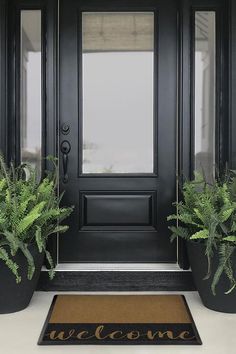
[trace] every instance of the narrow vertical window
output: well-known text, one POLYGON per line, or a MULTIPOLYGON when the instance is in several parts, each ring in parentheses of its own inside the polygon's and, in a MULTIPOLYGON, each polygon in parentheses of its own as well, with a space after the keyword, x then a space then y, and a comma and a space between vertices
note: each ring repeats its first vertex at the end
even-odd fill
POLYGON ((42 96, 41 92, 42 80, 41 64, 42 58, 41 27, 41 10, 21 10, 21 45, 20 96, 20 135, 21 157, 21 162, 24 163, 26 162, 35 167, 40 176, 41 171, 41 164, 42 144, 41 140, 42 132, 42 96))
POLYGON ((214 175, 215 165, 215 115, 216 99, 215 95, 216 89, 216 27, 215 11, 195 11, 195 66, 195 76, 194 80, 195 84, 195 93, 194 97, 195 103, 195 169, 199 171, 203 171, 207 180, 211 180, 214 175))

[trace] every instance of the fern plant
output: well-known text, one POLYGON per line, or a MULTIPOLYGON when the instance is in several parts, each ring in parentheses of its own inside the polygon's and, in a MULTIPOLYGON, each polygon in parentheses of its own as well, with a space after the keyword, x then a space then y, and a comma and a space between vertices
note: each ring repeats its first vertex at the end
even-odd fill
POLYGON ((202 174, 196 172, 194 180, 184 182, 182 190, 183 197, 181 201, 173 204, 176 208, 176 214, 168 216, 167 220, 177 220, 177 226, 168 226, 172 232, 171 241, 178 237, 180 237, 188 241, 199 242, 205 244, 205 253, 208 263, 208 268, 207 273, 204 279, 209 279, 211 272, 211 261, 215 253, 218 253, 219 262, 216 271, 212 274, 213 278, 211 285, 212 292, 216 296, 216 287, 223 273, 227 276, 230 285, 229 289, 226 293, 233 291, 236 287, 235 271, 236 265, 232 261, 232 257, 236 249, 236 178, 233 171, 227 171, 223 178, 216 178, 211 184, 206 181, 202 174))
POLYGON ((31 166, 26 164, 15 167, 11 164, 7 167, 3 157, 0 154, 0 258, 12 272, 15 276, 18 283, 21 279, 19 267, 15 260, 15 256, 19 251, 26 257, 28 266, 28 279, 32 279, 35 271, 35 266, 33 257, 30 251, 29 245, 36 244, 40 253, 44 251, 47 260, 50 266, 49 275, 52 278, 54 274, 54 266, 52 258, 46 247, 47 240, 50 235, 67 231, 68 225, 61 225, 61 222, 70 215, 73 209, 72 207, 60 207, 60 203, 62 196, 57 196, 57 172, 56 159, 52 157, 46 158, 53 163, 54 168, 52 172, 47 172, 45 177, 39 182, 37 177, 36 172, 31 166))

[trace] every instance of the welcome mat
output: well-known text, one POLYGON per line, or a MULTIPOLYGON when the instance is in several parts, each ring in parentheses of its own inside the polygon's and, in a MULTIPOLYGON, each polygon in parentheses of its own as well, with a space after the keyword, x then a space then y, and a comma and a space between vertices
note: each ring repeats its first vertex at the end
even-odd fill
POLYGON ((150 345, 171 344, 198 345, 202 343, 185 299, 183 295, 56 295, 53 300, 38 342, 39 345, 103 344, 130 345, 150 345))

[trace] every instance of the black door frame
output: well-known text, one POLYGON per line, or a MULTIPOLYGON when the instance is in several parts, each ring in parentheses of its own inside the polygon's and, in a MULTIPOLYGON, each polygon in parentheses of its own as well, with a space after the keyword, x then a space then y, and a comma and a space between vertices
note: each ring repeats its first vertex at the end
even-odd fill
MULTIPOLYGON (((235 169, 236 165, 236 49, 236 4, 234 0, 223 1, 217 0, 179 0, 179 7, 178 93, 178 128, 179 134, 178 171, 190 178, 192 171, 192 149, 191 140, 192 122, 191 118, 192 110, 192 102, 188 102, 192 91, 191 80, 191 59, 189 55, 191 46, 191 9, 217 10, 220 27, 218 34, 218 47, 220 51, 218 55, 219 81, 217 92, 219 128, 218 141, 218 164, 222 167, 227 160, 229 167, 235 169)), ((57 123, 58 110, 57 93, 57 65, 58 13, 58 5, 57 0, 0 0, 0 140, 0 148, 8 160, 16 157, 19 150, 16 126, 16 109, 19 102, 19 93, 17 89, 17 60, 19 60, 19 53, 17 53, 17 32, 16 27, 20 9, 25 8, 29 9, 37 7, 43 10, 45 21, 45 26, 47 41, 45 68, 44 72, 45 88, 45 117, 51 117, 45 120, 45 154, 57 155, 57 138, 55 134, 58 130, 57 123)), ((172 272, 170 283, 167 288, 178 288, 173 276, 183 288, 192 287, 188 272, 172 272), (188 278, 187 282, 180 281, 180 277, 188 278)), ((180 267, 187 268, 187 261, 184 244, 180 241, 178 250, 180 267)), ((57 251, 56 237, 49 245, 56 261, 57 251)), ((49 287, 58 286, 58 280, 65 276, 61 272, 49 287)), ((145 282, 144 286, 140 285, 140 291, 145 288, 152 289, 145 282)), ((40 288, 48 288, 46 278, 40 288)), ((154 280, 153 289, 158 290, 158 283, 154 280)), ((68 275, 69 279, 75 279, 76 274, 68 275)), ((125 277, 120 283, 120 289, 122 289, 125 277)), ((68 291, 68 281, 64 288, 68 291)), ((104 276, 104 282, 109 281, 104 276)), ((157 274, 156 280, 161 279, 157 274)), ((110 282, 112 287, 112 280, 108 277, 110 282)), ((78 279, 82 276, 78 273, 78 279)), ((106 288, 103 283, 102 289, 106 288)), ((164 289, 160 284, 159 288, 164 289)))
MULTIPOLYGON (((44 156, 50 155, 57 156, 58 152, 57 143, 58 121, 58 74, 57 70, 58 30, 58 0, 0 0, 0 43, 1 47, 0 64, 0 114, 0 151, 2 151, 8 162, 12 160, 18 163, 19 159, 20 146, 19 125, 20 87, 19 72, 15 69, 20 67, 20 11, 24 9, 38 9, 42 11, 42 144, 44 156)), ((56 263, 57 245, 57 240, 55 238, 48 241, 48 247, 56 263)), ((50 165, 46 161, 42 161, 42 169, 50 169, 50 165)))
MULTIPOLYGON (((65 197, 65 204, 75 204, 75 210, 70 219, 70 229, 65 238, 61 236, 59 240, 59 263, 75 262, 98 263, 150 263, 166 262, 175 263, 177 258, 176 243, 169 243, 169 231, 166 227, 166 216, 174 211, 171 202, 176 198, 175 172, 176 166, 175 160, 176 134, 176 101, 177 33, 176 0, 168 0, 157 2, 153 0, 140 0, 136 1, 118 0, 87 1, 81 0, 61 0, 60 4, 59 53, 59 73, 60 77, 59 94, 59 113, 60 127, 64 124, 70 125, 70 132, 65 136, 60 130, 60 146, 65 140, 70 142, 71 146, 68 165, 68 180, 65 184, 61 178, 61 189, 66 190, 65 197), (82 56, 82 12, 100 12, 102 11, 117 12, 132 12, 151 11, 154 15, 154 129, 154 173, 98 174, 82 174, 82 162, 82 56), (106 210, 108 201, 107 196, 113 198, 118 208, 117 195, 122 196, 119 200, 120 209, 116 210, 116 214, 128 205, 133 212, 133 219, 122 226, 123 218, 115 225, 111 222, 109 226, 99 225, 98 210, 106 210), (138 225, 139 217, 143 212, 148 214, 146 224, 138 225), (141 199, 152 203, 151 207, 138 204, 141 199), (91 217, 97 221, 91 224, 87 223, 87 218, 91 217), (132 246, 133 252, 129 252, 132 246)), ((114 211, 111 204, 111 216, 114 211)), ((110 216, 106 215, 107 222, 110 216)))
MULTIPOLYGON (((183 182, 183 176, 190 179, 193 175, 194 159, 194 67, 193 51, 194 45, 194 12, 198 10, 212 11, 216 11, 216 115, 216 163, 220 171, 224 169, 226 161, 229 167, 235 168, 235 163, 233 159, 236 141, 230 137, 234 119, 232 112, 233 104, 232 96, 233 88, 236 83, 234 71, 236 67, 233 61, 235 54, 233 50, 233 42, 230 40, 235 30, 233 27, 236 20, 235 15, 232 10, 235 6, 233 0, 224 1, 218 0, 180 0, 179 5, 179 21, 180 25, 179 38, 179 110, 178 115, 179 119, 178 140, 179 138, 178 169, 178 176, 179 188, 183 182)), ((181 238, 178 244, 179 260, 180 266, 185 270, 188 266, 188 260, 186 252, 185 242, 181 238)), ((181 195, 180 188, 178 194, 181 195)))

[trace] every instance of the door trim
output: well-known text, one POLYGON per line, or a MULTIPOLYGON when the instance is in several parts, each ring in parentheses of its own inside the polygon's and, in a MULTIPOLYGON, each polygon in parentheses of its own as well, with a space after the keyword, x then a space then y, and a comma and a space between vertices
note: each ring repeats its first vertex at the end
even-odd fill
MULTIPOLYGON (((210 0, 180 0, 179 21, 180 25, 179 42, 179 107, 178 112, 179 118, 179 171, 182 171, 188 178, 190 171, 189 139, 190 123, 190 110, 188 101, 188 95, 190 91, 188 73, 190 66, 188 53, 190 49, 189 44, 189 7, 193 4, 201 6, 204 2, 204 6, 210 5, 214 2, 210 0), (183 70, 184 66, 188 68, 187 70, 183 70)), ((14 61, 15 52, 10 54, 14 56, 7 62, 7 54, 11 45, 12 33, 11 22, 8 18, 15 13, 16 2, 11 0, 0 0, 0 31, 1 47, 0 70, 1 83, 0 88, 0 119, 1 149, 10 160, 8 152, 11 146, 15 147, 15 138, 12 134, 9 113, 9 106, 14 106, 16 97, 14 90, 11 86, 11 83, 15 78, 11 76, 10 67, 14 61)), ((229 126, 225 133, 224 146, 228 153, 229 167, 236 168, 236 121, 235 117, 236 109, 236 101, 234 100, 236 88, 236 40, 236 5, 234 0, 224 1, 225 7, 225 17, 224 36, 226 48, 223 48, 224 52, 229 61, 229 78, 226 78, 225 84, 229 89, 229 97, 222 97, 225 101, 223 106, 229 106, 229 126), (227 40, 229 43, 229 48, 227 48, 227 40)), ((52 129, 57 129, 57 99, 58 81, 57 72, 58 64, 57 59, 58 21, 58 5, 59 1, 55 0, 51 1, 44 0, 40 0, 42 5, 47 3, 47 10, 46 8, 48 23, 47 30, 48 52, 48 61, 49 65, 46 71, 47 89, 49 93, 48 105, 46 108, 46 115, 52 117, 47 126, 46 152, 57 155, 57 142, 52 129)), ((186 267, 186 259, 185 248, 182 240, 179 240, 178 254, 179 254, 178 260, 181 267, 186 267)), ((49 241, 49 247, 55 261, 57 261, 57 238, 55 237, 49 241)), ((45 283, 40 282, 40 286, 47 290, 53 285, 56 291, 55 282, 50 286, 46 272, 42 272, 45 283)), ((17 0, 18 6, 32 6, 34 0, 17 0)), ((173 280, 173 289, 177 281, 162 272, 162 276, 169 281, 168 287, 170 288, 173 280)), ((60 270, 61 279, 69 275, 73 282, 72 275, 60 270)), ((135 272, 133 272, 131 281, 135 283, 135 272)), ((155 283, 160 278, 157 271, 155 283)), ((182 272, 183 275, 191 272, 182 272)), ((145 272, 146 277, 150 272, 145 272)), ((177 271, 171 273, 181 273, 177 271)), ((77 277, 79 280, 79 273, 77 277)), ((122 289, 122 282, 120 286, 122 289)))

